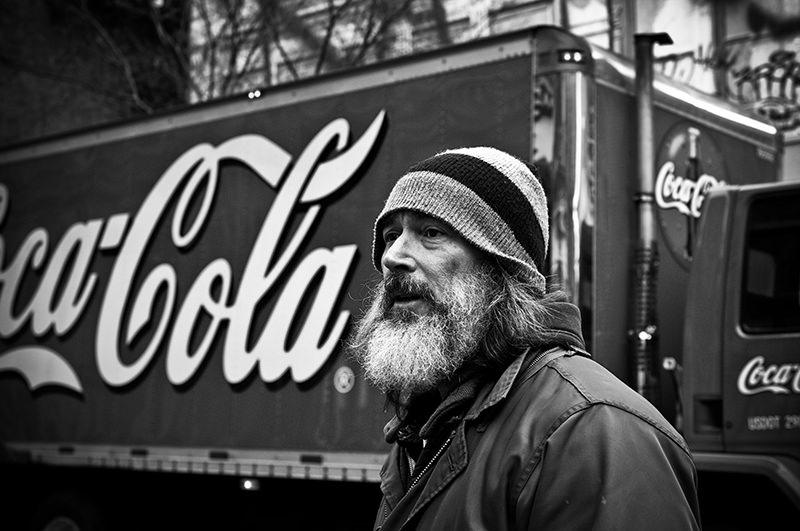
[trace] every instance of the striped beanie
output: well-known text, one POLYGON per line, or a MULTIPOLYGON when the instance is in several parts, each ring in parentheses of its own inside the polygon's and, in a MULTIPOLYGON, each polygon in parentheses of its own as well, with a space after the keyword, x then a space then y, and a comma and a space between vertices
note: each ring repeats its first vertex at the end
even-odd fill
POLYGON ((373 238, 373 263, 380 272, 384 245, 381 233, 389 215, 400 210, 412 210, 441 219, 452 227, 477 248, 525 268, 534 274, 535 288, 545 291, 544 269, 549 231, 547 204, 545 194, 533 167, 502 151, 489 147, 473 147, 448 150, 415 164, 396 183, 375 223, 373 238))

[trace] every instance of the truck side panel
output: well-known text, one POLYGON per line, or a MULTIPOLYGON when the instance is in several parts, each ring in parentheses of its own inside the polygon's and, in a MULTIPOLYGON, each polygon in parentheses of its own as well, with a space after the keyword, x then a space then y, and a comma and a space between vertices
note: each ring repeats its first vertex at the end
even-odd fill
POLYGON ((3 286, 2 354, 14 353, 14 363, 31 354, 27 347, 55 352, 73 372, 79 387, 52 383, 36 388, 17 371, 0 371, 0 441, 158 447, 363 452, 382 452, 383 398, 366 384, 355 362, 337 345, 330 355, 307 358, 335 335, 340 318, 349 323, 359 315, 368 292, 362 284, 376 277, 371 261, 372 223, 394 181, 410 163, 449 147, 488 143, 526 158, 530 151, 531 57, 522 57, 259 111, 257 101, 252 113, 179 128, 8 163, 0 169, 7 190, 2 231, 6 280, 13 262, 26 272, 3 286), (306 173, 352 148, 384 111, 386 119, 363 164, 339 188, 316 199, 288 201, 291 215, 285 220, 277 214, 293 175, 319 130, 333 131, 318 164, 313 157, 306 173), (132 278, 110 284, 115 270, 149 199, 154 206, 138 253, 132 278), (207 149, 207 154, 189 162, 213 161, 199 172, 191 162, 179 170, 174 184, 152 192, 169 178, 167 169, 190 149, 207 149), (194 355, 180 357, 168 348, 177 330, 190 329, 187 350, 194 355), (231 336, 265 361, 243 356, 227 370, 226 361, 235 357, 231 336), (247 134, 228 147, 227 156, 214 165, 215 147, 247 134), (47 269, 60 260, 63 273, 49 291, 41 286, 59 272, 47 269), (110 336, 119 353, 96 348, 99 336, 110 336), (114 305, 121 307, 119 332, 112 334, 117 318, 107 314, 114 305), (203 308, 191 309, 185 301, 191 292, 203 308), (284 233, 259 240, 259 233, 282 228, 284 233), (290 258, 294 236, 308 229, 290 258), (341 118, 349 124, 349 140, 341 133, 341 118), (269 271, 281 272, 272 284, 264 280, 269 271), (121 370, 102 372, 100 364, 121 366, 121 370), (187 187, 194 174, 199 180, 193 194, 187 187), (143 354, 151 343, 155 346, 149 361, 143 354), (175 240, 194 233, 181 248, 175 240), (184 197, 186 216, 177 215, 184 197), (177 324, 182 314, 190 323, 177 324))
MULTIPOLYGON (((727 129, 700 107, 692 114, 665 101, 657 99, 654 113, 655 171, 663 176, 656 184, 659 260, 658 283, 658 349, 660 357, 673 357, 682 360, 684 314, 692 245, 696 239, 697 224, 702 211, 702 198, 692 199, 696 181, 710 185, 719 182, 734 184, 774 182, 778 179, 775 149, 727 129), (689 175, 688 166, 689 129, 697 131, 699 175, 689 175), (693 200, 698 209, 691 213, 693 200)), ((628 379, 628 339, 631 280, 631 243, 636 234, 633 197, 636 166, 635 143, 636 139, 635 100, 633 95, 607 83, 598 83, 598 208, 598 225, 596 239, 596 357, 622 379, 628 379)), ((675 394, 667 373, 661 374, 663 394, 662 401, 665 414, 672 419, 675 394)))
POLYGON ((596 359, 624 381, 628 381, 628 373, 627 310, 631 286, 630 277, 630 253, 635 229, 632 204, 635 165, 635 114, 631 112, 633 101, 629 95, 598 84, 597 105, 597 140, 598 146, 597 169, 597 219, 595 251, 596 291, 595 333, 594 354, 596 359))

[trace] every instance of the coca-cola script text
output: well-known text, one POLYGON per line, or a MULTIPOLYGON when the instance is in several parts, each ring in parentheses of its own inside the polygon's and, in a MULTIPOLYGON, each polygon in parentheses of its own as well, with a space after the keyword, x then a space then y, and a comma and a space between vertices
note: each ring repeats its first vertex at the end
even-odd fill
MULTIPOLYGON (((51 249, 49 231, 38 227, 29 233, 11 259, 5 259, 5 241, 0 236, 0 338, 9 338, 27 326, 36 338, 50 332, 61 338, 74 327, 98 288, 98 275, 88 269, 95 251, 119 249, 106 285, 96 329, 94 351, 97 370, 105 383, 116 388, 135 381, 150 364, 159 350, 166 345, 166 376, 173 385, 184 384, 195 374, 223 323, 227 323, 222 357, 224 377, 230 384, 241 382, 257 368, 262 381, 274 382, 288 371, 296 382, 307 381, 322 367, 340 339, 350 314, 346 310, 334 315, 336 301, 357 254, 355 243, 312 249, 299 261, 296 257, 322 207, 320 203, 347 183, 376 148, 386 113, 381 111, 357 141, 350 143, 349 123, 340 117, 322 128, 296 159, 270 139, 254 134, 239 135, 216 146, 206 143, 193 146, 175 160, 158 179, 132 219, 128 213, 73 224, 51 249), (209 262, 194 280, 182 301, 176 300, 177 272, 171 263, 160 263, 149 271, 142 271, 142 258, 153 235, 166 216, 168 205, 177 200, 171 222, 171 240, 176 249, 185 249, 194 244, 211 214, 214 195, 218 185, 219 163, 230 159, 247 167, 276 193, 254 242, 237 287, 233 285, 231 265, 223 256, 209 262), (307 287, 313 278, 322 278, 293 346, 287 349, 284 342, 307 287), (248 345, 255 309, 279 282, 283 285, 268 320, 252 345, 248 345), (154 331, 134 360, 120 355, 120 345, 129 346, 145 326, 154 331), (30 301, 19 301, 19 285, 28 270, 40 273, 38 285, 30 301), (279 239, 301 204, 305 208, 300 222, 278 255, 279 239), (190 338, 202 313, 212 319, 196 347, 190 351, 190 338), (333 144, 336 155, 321 161, 327 147, 333 144), (334 323, 326 338, 322 336, 327 321, 334 323), (134 278, 145 278, 134 294, 134 278), (189 208, 196 198, 200 208, 189 208), (298 263, 291 271, 287 264, 298 263)), ((0 371, 14 371, 22 375, 31 390, 48 384, 83 392, 79 376, 61 353, 37 344, 17 346, 0 354, 0 371)), ((7 214, 11 198, 7 188, 0 183, 0 224, 7 214)))

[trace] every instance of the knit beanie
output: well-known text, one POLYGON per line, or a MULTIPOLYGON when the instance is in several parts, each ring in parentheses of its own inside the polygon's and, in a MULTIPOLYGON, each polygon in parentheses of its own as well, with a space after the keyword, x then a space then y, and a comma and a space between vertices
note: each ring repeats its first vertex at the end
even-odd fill
POLYGON ((437 218, 447 223, 469 242, 481 250, 533 272, 535 288, 545 291, 545 279, 541 272, 544 268, 549 236, 549 228, 546 196, 533 167, 502 151, 489 147, 471 147, 444 151, 411 167, 396 183, 374 225, 373 244, 373 264, 380 271, 384 245, 381 233, 390 214, 402 210, 412 210, 437 218))

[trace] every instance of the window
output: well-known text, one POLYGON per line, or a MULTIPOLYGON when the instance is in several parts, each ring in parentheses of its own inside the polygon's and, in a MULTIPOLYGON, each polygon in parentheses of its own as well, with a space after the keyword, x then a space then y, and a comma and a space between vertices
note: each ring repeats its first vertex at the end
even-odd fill
POLYGON ((800 191, 759 197, 750 204, 746 240, 741 318, 743 330, 750 333, 775 333, 800 331, 800 191))

